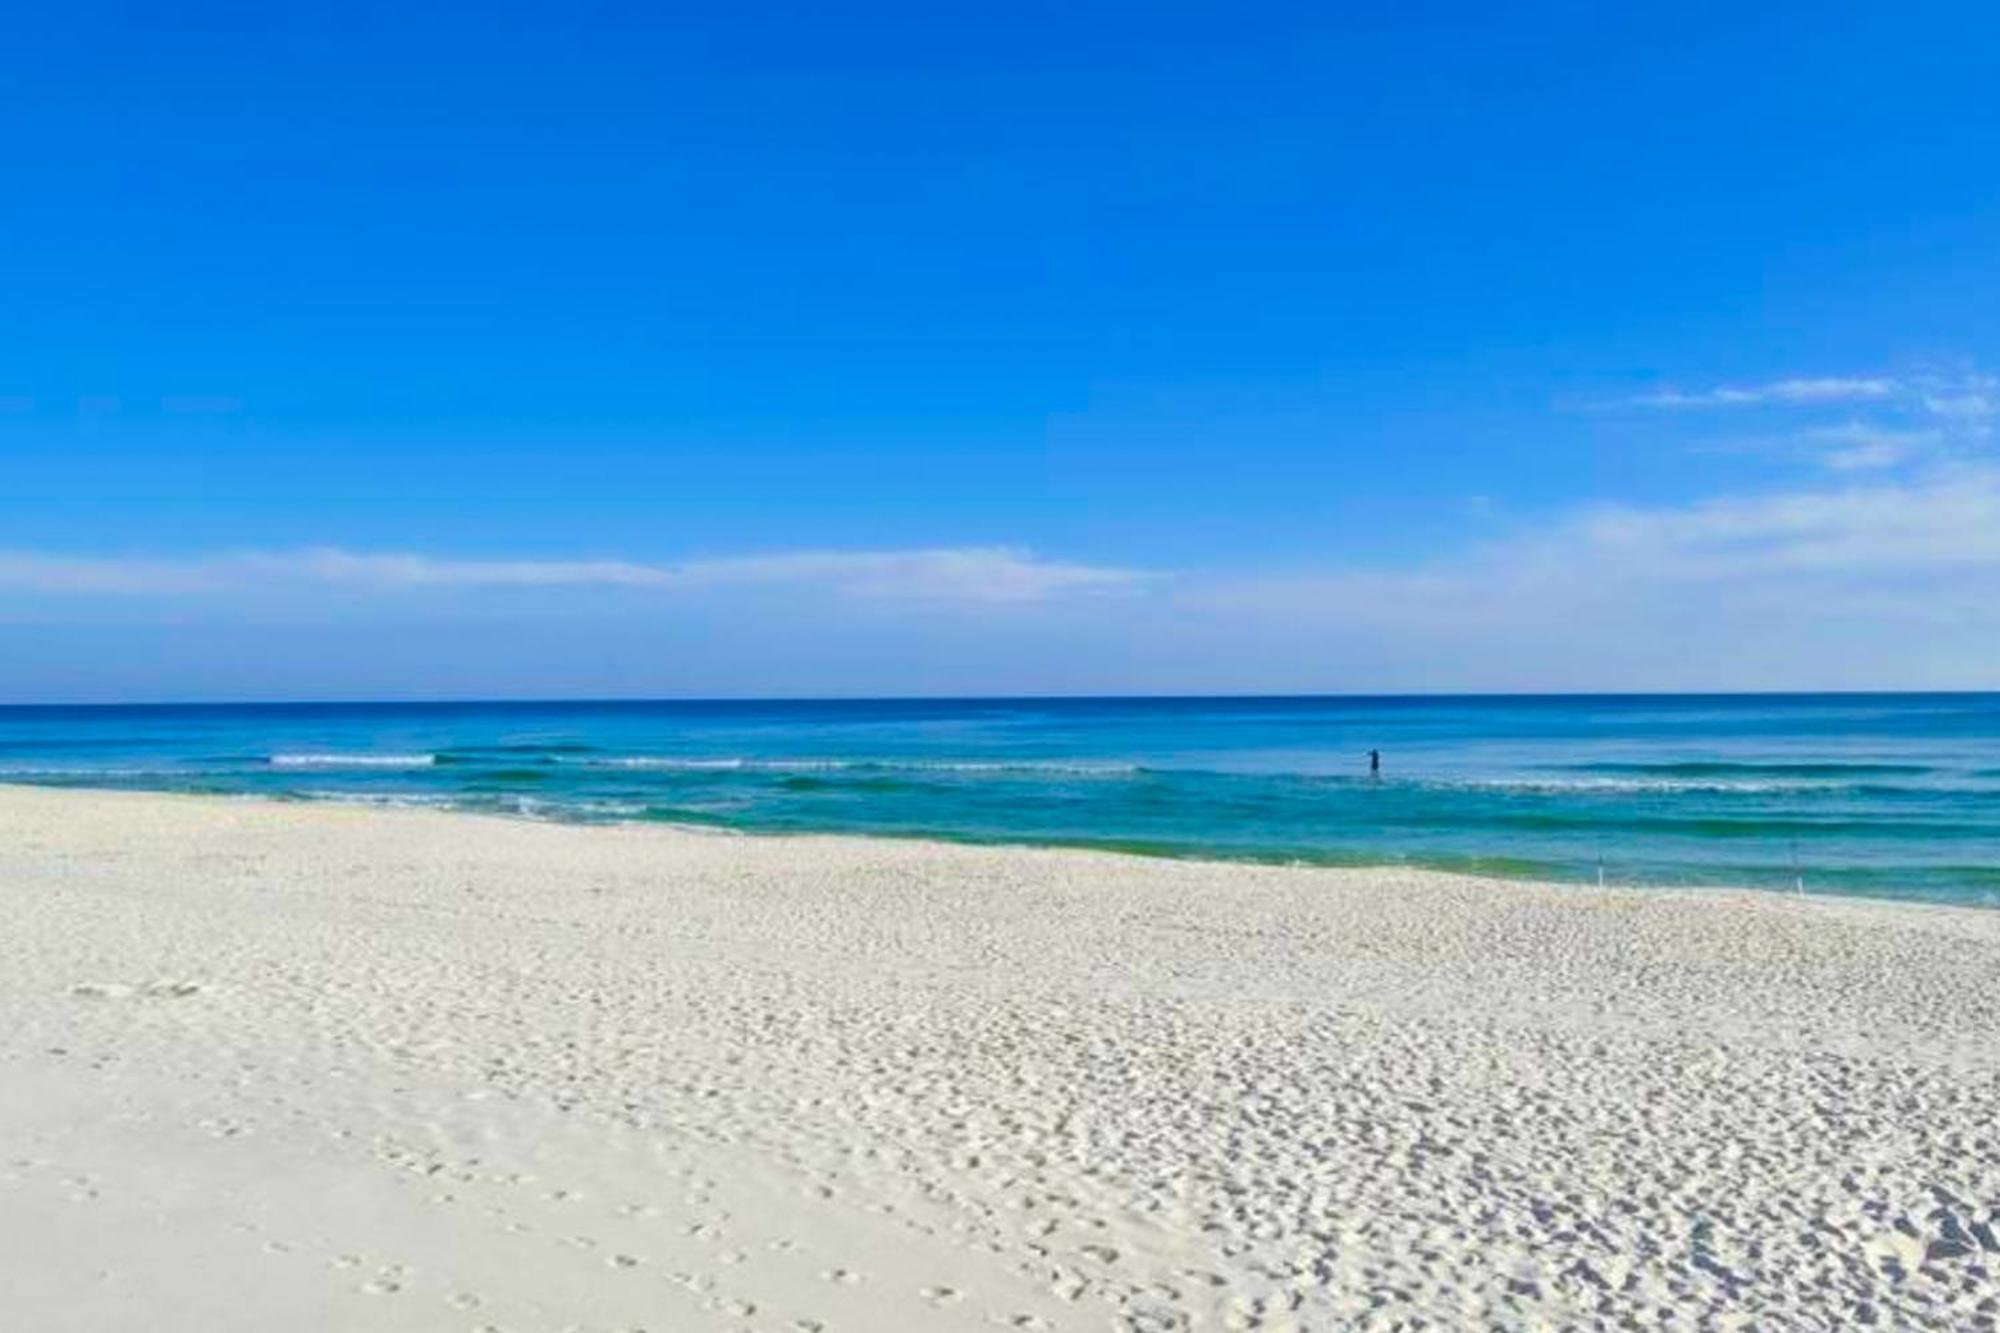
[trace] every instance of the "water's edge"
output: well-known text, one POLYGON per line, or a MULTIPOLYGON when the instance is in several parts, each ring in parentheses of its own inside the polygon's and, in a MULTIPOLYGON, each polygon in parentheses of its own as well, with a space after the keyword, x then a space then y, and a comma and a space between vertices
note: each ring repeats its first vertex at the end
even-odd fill
POLYGON ((651 830, 690 836, 773 841, 833 840, 843 842, 907 844, 979 850, 1069 853, 1224 868, 1238 867, 1280 871, 1408 871, 1472 883, 1504 883, 1574 894, 1747 896, 1757 902, 1846 905, 1916 916, 2000 911, 1993 902, 1864 892, 1847 889, 1786 889, 1749 883, 1713 882, 1644 883, 1607 878, 1603 881, 1555 877, 1505 865, 1505 858, 1471 858, 1482 865, 1438 864, 1413 859, 1228 855, 1126 844, 1113 840, 1032 840, 920 831, 861 832, 837 827, 771 830, 662 819, 580 819, 551 814, 433 804, 403 805, 286 793, 271 794, 116 786, 0 781, 0 796, 13 792, 121 797, 179 803, 245 803, 276 808, 296 805, 407 817, 476 821, 487 819, 587 830, 651 830))
POLYGON ((682 824, 765 834, 808 833, 917 838, 971 845, 1070 847, 1223 863, 1412 867, 1554 883, 1780 890, 2000 906, 2000 694, 1989 695, 967 700, 188 706, 0 708, 0 782, 430 806, 587 823, 682 824))

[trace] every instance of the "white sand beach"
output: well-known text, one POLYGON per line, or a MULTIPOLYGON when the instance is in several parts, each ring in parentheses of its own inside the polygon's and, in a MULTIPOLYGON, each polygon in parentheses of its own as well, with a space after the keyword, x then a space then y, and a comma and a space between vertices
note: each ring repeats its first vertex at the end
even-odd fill
POLYGON ((29 1333, 368 1331, 1545 1328, 1992 1329, 2000 1319, 2000 912, 1748 893, 1592 890, 1388 870, 1285 869, 844 838, 758 838, 303 803, 9 788, 0 800, 0 1326, 29 1333))

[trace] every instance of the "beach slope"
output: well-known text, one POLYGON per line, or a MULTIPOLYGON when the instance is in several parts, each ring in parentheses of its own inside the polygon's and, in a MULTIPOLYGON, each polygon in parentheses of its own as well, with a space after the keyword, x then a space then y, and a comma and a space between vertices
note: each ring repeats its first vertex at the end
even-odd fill
POLYGON ((255 800, 0 788, 0 1282, 8 1326, 38 1330, 788 1330, 1791 1327, 1992 1328, 2000 1317, 2000 912, 1746 893, 1589 890, 1391 870, 1288 869, 842 838, 760 838, 255 800))

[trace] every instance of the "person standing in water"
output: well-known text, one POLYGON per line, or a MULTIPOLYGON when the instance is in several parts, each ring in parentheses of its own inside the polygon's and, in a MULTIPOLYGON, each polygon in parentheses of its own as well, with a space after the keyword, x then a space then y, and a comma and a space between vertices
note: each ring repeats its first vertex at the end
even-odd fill
POLYGON ((1381 765, 1379 749, 1371 749, 1368 753, 1370 777, 1379 778, 1381 765))

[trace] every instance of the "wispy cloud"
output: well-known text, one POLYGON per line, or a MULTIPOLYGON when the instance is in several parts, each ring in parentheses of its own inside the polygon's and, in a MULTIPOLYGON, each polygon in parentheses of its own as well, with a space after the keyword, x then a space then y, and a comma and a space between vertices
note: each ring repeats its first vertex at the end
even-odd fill
POLYGON ((2000 381, 1978 372, 1782 379, 1647 398, 1646 407, 1698 407, 1704 435, 1742 406, 1759 434, 1749 446, 1822 466, 1811 482, 1678 504, 1591 503, 1524 520, 1511 507, 1478 527, 1501 535, 1391 567, 1358 559, 1292 569, 1132 568, 1064 560, 1013 547, 781 551, 678 559, 494 557, 323 548, 156 556, 0 551, 0 620, 49 622, 51 606, 97 626, 134 623, 279 626, 272 633, 459 615, 469 625, 497 606, 509 624, 559 611, 600 644, 651 625, 717 643, 703 669, 732 687, 812 692, 844 652, 875 689, 935 690, 939 660, 958 660, 983 688, 1103 688, 1185 690, 1835 688, 1993 687, 2000 627, 2000 461, 1988 445, 2000 416, 2000 381), (747 649, 763 626, 810 623, 816 650, 794 657, 747 649), (858 606, 1020 608, 1009 615, 857 615, 858 606))
POLYGON ((1399 570, 1323 571, 1201 582, 1180 595, 1191 611, 1227 628, 1232 641, 1280 660, 1334 660, 1368 673, 1357 684, 1373 688, 1715 688, 1991 686, 2000 619, 2000 466, 1969 465, 1938 470, 1920 481, 1891 479, 1708 500, 1679 506, 1594 505, 1436 561, 1399 570))
POLYGON ((670 591, 736 588, 796 588, 856 599, 986 603, 1033 602, 1060 596, 1096 594, 1132 589, 1150 577, 1142 571, 1045 559, 1030 552, 1001 546, 883 551, 811 551, 695 559, 671 563, 608 560, 472 559, 405 553, 369 553, 327 548, 280 552, 240 552, 181 557, 100 557, 0 550, 0 588, 51 594, 182 597, 307 587, 359 590, 612 588, 670 591))
POLYGON ((1895 467, 1947 441, 1947 432, 1936 428, 1922 429, 1894 428, 1859 420, 1849 420, 1840 424, 1803 429, 1796 437, 1802 448, 1824 466, 1842 472, 1873 470, 1895 467))
POLYGON ((1714 499, 1690 506, 1659 508, 1608 506, 1585 510, 1548 537, 1526 543, 1522 549, 1561 559, 1652 581, 1733 579, 1799 573, 1871 580, 1968 568, 2000 569, 2000 470, 1982 467, 1954 470, 1915 484, 1892 483, 1714 499))
POLYGON ((1895 379, 1880 377, 1811 377, 1786 379, 1744 386, 1722 386, 1690 391, 1667 387, 1634 396, 1626 401, 1635 406, 1670 408, 1736 407, 1764 405, 1818 405, 1885 400, 1904 392, 1905 385, 1895 379))
POLYGON ((1996 420, 2000 420, 2000 379, 1974 370, 1928 371, 1898 375, 1800 377, 1753 384, 1686 390, 1670 386, 1627 398, 1623 405, 1657 409, 1698 409, 1741 425, 1725 408, 1753 413, 1759 432, 1747 438, 1740 434, 1700 445, 1707 450, 1762 453, 1807 460, 1837 472, 1881 470, 1979 452, 1992 438, 1996 420), (1827 420, 1837 410, 1845 419, 1827 420))
MULTIPOLYGON (((1860 471, 1822 484, 1673 505, 1589 504, 1514 525, 1508 534, 1395 567, 1346 563, 1246 572, 1186 567, 1156 573, 1068 562, 1003 548, 795 552, 675 561, 479 559, 327 549, 156 559, 0 553, 0 594, 39 621, 53 605, 94 625, 171 623, 197 641, 217 624, 255 624, 277 644, 322 642, 305 626, 397 623, 499 604, 530 618, 561 608, 564 644, 626 643, 650 626, 699 627, 717 647, 699 664, 705 686, 812 692, 848 661, 874 689, 936 690, 940 660, 961 662, 965 687, 1226 690, 1991 687, 2000 619, 2000 463, 1976 461, 1930 467, 1920 475, 1860 471), (781 662, 754 648, 774 606, 811 624, 824 645, 781 662), (859 604, 1018 608, 1018 615, 853 616, 859 604)), ((547 660, 570 670, 572 648, 556 645, 547 660)), ((385 663, 397 662, 398 642, 382 639, 385 663)))
POLYGON ((1699 664, 1753 647, 1780 656, 1790 641, 1797 680, 1813 680, 1811 656, 1835 641, 1854 647, 1856 665, 1976 663, 1990 685, 2000 625, 2000 463, 1977 459, 1933 466, 1914 476, 1882 476, 1666 505, 1587 503, 1492 540, 1398 569, 1325 570, 1235 578, 1183 578, 1174 588, 1182 601, 1265 616, 1273 623, 1324 623, 1353 641, 1375 637, 1454 645, 1452 664, 1522 647, 1547 661, 1542 645, 1568 645, 1579 664, 1601 663, 1616 644, 1656 660, 1665 676, 1677 662, 1699 664))
POLYGON ((1628 406, 1674 409, 1685 408, 1777 407, 1811 408, 1846 405, 1881 405, 1909 411, 1912 415, 1960 421, 1980 421, 2000 416, 2000 378, 1977 371, 1929 372, 1904 375, 1798 377, 1747 385, 1726 385, 1690 390, 1668 385, 1623 399, 1628 406))
POLYGON ((1960 422, 1987 423, 2000 414, 2000 378, 1986 375, 1969 375, 1954 381, 1930 382, 1919 387, 1920 400, 1924 410, 1932 416, 1960 422))

